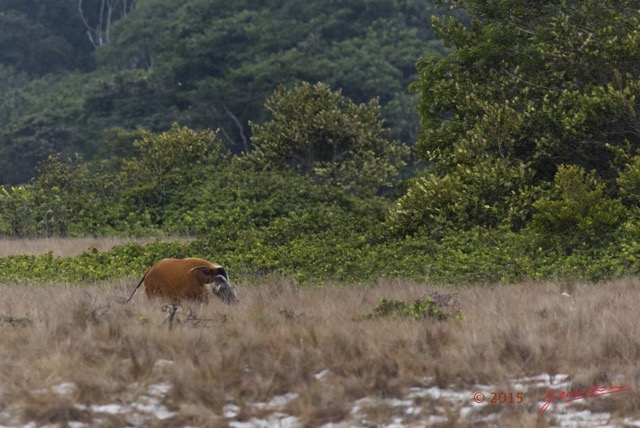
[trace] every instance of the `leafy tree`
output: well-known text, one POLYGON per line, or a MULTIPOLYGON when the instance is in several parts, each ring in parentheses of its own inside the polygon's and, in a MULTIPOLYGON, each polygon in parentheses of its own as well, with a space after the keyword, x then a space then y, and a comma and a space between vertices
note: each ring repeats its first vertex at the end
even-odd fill
POLYGON ((36 210, 35 196, 27 185, 23 185, 7 188, 0 188, 0 232, 3 235, 24 237, 36 235, 36 210))
MULTIPOLYGON (((568 2, 559 0, 536 2, 521 0, 482 1, 478 0, 451 0, 448 5, 465 8, 472 18, 468 27, 455 18, 434 18, 434 26, 438 33, 456 51, 446 57, 427 57, 419 62, 419 79, 413 87, 421 94, 420 111, 424 128, 418 144, 418 155, 429 162, 436 177, 459 176, 459 170, 475 171, 478 165, 502 163, 503 169, 515 171, 514 180, 519 186, 504 186, 497 181, 484 187, 499 193, 492 198, 501 205, 517 204, 532 188, 541 187, 553 180, 559 164, 572 164, 589 171, 593 170, 611 186, 627 158, 635 154, 640 146, 638 105, 636 100, 640 92, 637 70, 640 65, 640 34, 637 30, 640 19, 637 3, 629 0, 568 2), (532 171, 524 182, 516 177, 523 168, 532 171)), ((424 199, 434 189, 417 180, 410 192, 424 199)), ((412 208, 422 213, 431 210, 430 205, 416 206, 414 197, 408 197, 412 208)), ((483 226, 487 217, 474 215, 471 209, 464 215, 483 226)), ((416 231, 416 224, 399 225, 406 231, 416 231)), ((498 208, 490 200, 488 208, 498 208)), ((401 202, 398 210, 407 211, 401 202)), ((495 177, 504 182, 503 175, 495 177)))
MULTIPOLYGON (((49 157, 39 176, 26 185, 0 187, 0 234, 16 236, 87 235, 117 234, 132 235, 152 235, 164 233, 213 236, 212 240, 221 239, 218 245, 228 245, 225 241, 240 233, 255 233, 281 217, 300 216, 317 209, 344 214, 362 221, 367 218, 380 220, 389 204, 384 198, 353 195, 346 190, 317 183, 310 177, 280 170, 267 171, 251 168, 246 160, 227 154, 214 131, 195 131, 175 124, 171 130, 161 133, 142 131, 136 133, 114 132, 113 147, 125 149, 131 156, 127 159, 111 158, 99 161, 86 162, 77 156, 58 155, 49 157)), ((328 235, 332 231, 322 228, 328 235)), ((346 220, 341 227, 348 227, 346 220)))
POLYGON ((255 149, 248 157, 262 169, 291 169, 303 175, 309 175, 321 182, 371 194, 392 183, 404 163, 402 157, 409 152, 402 145, 387 140, 380 115, 380 107, 376 99, 366 104, 356 104, 342 95, 340 91, 332 91, 328 85, 323 83, 312 84, 304 82, 291 89, 280 88, 267 100, 266 106, 274 118, 260 125, 251 123, 253 134, 252 141, 255 149))

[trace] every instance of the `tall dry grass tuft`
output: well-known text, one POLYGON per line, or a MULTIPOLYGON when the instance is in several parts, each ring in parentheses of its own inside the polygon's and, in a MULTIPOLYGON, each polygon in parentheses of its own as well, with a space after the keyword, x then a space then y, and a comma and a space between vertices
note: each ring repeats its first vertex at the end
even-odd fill
MULTIPOLYGON (((367 397, 394 398, 416 385, 469 388, 476 384, 491 384, 507 390, 513 378, 548 373, 569 373, 576 388, 602 384, 621 384, 632 388, 634 392, 584 403, 593 410, 640 416, 640 372, 636 363, 640 356, 639 283, 631 279, 596 285, 553 283, 456 289, 465 320, 365 319, 362 315, 371 312, 380 297, 411 302, 434 291, 449 292, 423 284, 381 281, 372 287, 345 286, 299 289, 282 277, 271 277, 258 285, 239 285, 240 305, 226 306, 216 300, 207 305, 183 303, 170 324, 162 303, 146 301, 142 292, 126 305, 117 302, 132 289, 128 281, 77 287, 63 284, 45 287, 5 284, 0 286, 0 424, 62 424, 77 421, 89 424, 150 426, 163 425, 224 426, 228 419, 248 420, 276 411, 298 416, 303 425, 315 426, 348 419, 356 401, 371 424, 392 423, 395 409, 361 402, 367 397), (130 405, 140 400, 152 400, 171 414, 161 421, 144 412, 107 412, 106 404, 130 405), (162 395, 152 395, 159 385, 170 385, 162 395)), ((524 407, 495 406, 486 409, 517 425, 544 426, 547 419, 537 413, 540 396, 527 396, 524 407)), ((468 425, 468 419, 451 411, 448 425, 468 425)), ((438 404, 425 397, 421 404, 427 413, 438 404)))

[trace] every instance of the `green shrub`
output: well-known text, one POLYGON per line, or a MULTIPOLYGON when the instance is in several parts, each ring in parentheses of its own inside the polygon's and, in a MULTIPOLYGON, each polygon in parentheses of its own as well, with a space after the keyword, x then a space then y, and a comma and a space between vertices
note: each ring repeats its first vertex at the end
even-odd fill
POLYGON ((595 172, 586 173, 583 168, 576 166, 560 166, 554 180, 553 186, 549 193, 534 203, 535 212, 529 225, 530 230, 535 231, 540 239, 540 245, 547 247, 557 247, 568 254, 578 248, 598 247, 610 240, 612 235, 620 228, 628 216, 628 212, 620 200, 608 198, 605 193, 605 185, 596 177, 595 172))
POLYGON ((460 309, 453 311, 447 306, 457 306, 457 302, 451 303, 453 295, 440 295, 436 294, 435 299, 431 296, 426 296, 411 303, 407 303, 403 301, 391 300, 384 298, 380 298, 377 305, 372 312, 364 315, 364 319, 391 318, 407 318, 415 320, 426 319, 432 319, 440 321, 451 319, 461 320, 465 317, 460 309))

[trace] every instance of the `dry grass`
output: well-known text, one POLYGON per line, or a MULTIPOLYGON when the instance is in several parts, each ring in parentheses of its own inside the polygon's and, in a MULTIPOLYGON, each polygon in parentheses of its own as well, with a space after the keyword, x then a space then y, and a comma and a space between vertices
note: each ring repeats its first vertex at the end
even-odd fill
MULTIPOLYGON (((126 306, 116 302, 130 291, 133 281, 77 287, 65 285, 45 287, 5 284, 0 286, 0 426, 32 421, 39 425, 74 421, 107 426, 224 426, 231 420, 249 420, 274 411, 254 403, 264 403, 290 392, 298 395, 276 406, 279 411, 296 416, 305 427, 348 420, 355 402, 366 397, 400 397, 415 385, 469 388, 468 406, 472 402, 474 384, 496 385, 498 390, 515 392, 509 380, 527 375, 566 373, 572 375, 572 389, 589 387, 597 383, 629 386, 634 391, 584 401, 585 408, 613 413, 614 417, 640 417, 640 323, 638 282, 631 279, 596 285, 555 283, 456 289, 465 320, 457 321, 364 320, 360 315, 371 311, 380 297, 409 301, 439 290, 429 285, 400 282, 381 282, 371 287, 351 286, 297 289, 284 279, 275 277, 256 285, 239 285, 240 305, 227 307, 216 301, 204 306, 185 304, 170 327, 160 303, 146 301, 142 292, 126 306), (148 396, 150 386, 169 383, 170 389, 156 401, 174 414, 162 421, 123 413, 98 412, 90 407, 112 403, 127 404, 148 396), (232 419, 222 417, 232 405, 232 419)), ((486 406, 480 413, 498 413, 501 421, 513 426, 546 426, 553 421, 553 408, 543 415, 537 414, 544 391, 528 394, 521 405, 486 406)), ((360 405, 372 425, 392 423, 395 410, 387 405, 360 405)), ((413 421, 418 426, 426 424, 421 418, 443 404, 426 398, 419 404, 426 410, 413 421)), ((470 419, 452 410, 443 426, 469 426, 470 419)))
MULTIPOLYGON (((159 238, 132 238, 102 237, 84 237, 82 238, 44 238, 22 239, 0 238, 0 257, 4 257, 17 254, 36 255, 51 252, 55 255, 64 257, 77 255, 89 249, 94 248, 100 251, 104 251, 118 245, 134 242, 144 244, 155 241, 159 238)), ((189 238, 166 238, 167 240, 188 242, 189 238)))

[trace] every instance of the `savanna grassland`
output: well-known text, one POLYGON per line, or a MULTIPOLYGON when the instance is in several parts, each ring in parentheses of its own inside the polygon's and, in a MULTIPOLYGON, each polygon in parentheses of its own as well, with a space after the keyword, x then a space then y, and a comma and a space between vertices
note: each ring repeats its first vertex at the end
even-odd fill
MULTIPOLYGON (((588 409, 615 424, 640 419, 640 371, 637 365, 640 343, 638 280, 626 279, 598 284, 555 282, 445 288, 417 282, 382 280, 370 285, 327 285, 323 287, 297 287, 284 276, 267 276, 258 281, 236 278, 241 303, 229 307, 216 300, 204 305, 185 303, 171 320, 163 303, 137 294, 129 304, 122 304, 138 278, 77 285, 59 283, 46 285, 4 283, 0 285, 0 425, 117 426, 317 426, 333 422, 337 426, 425 426, 551 426, 564 425, 560 416, 588 409), (526 388, 515 381, 540 375, 567 376, 557 393, 600 385, 627 386, 631 391, 584 400, 564 409, 556 400, 543 415, 538 412, 548 388, 526 388), (442 304, 444 312, 461 311, 464 318, 369 317, 382 299, 413 302, 427 295, 452 297, 442 304), (522 403, 473 405, 473 393, 507 392, 524 392, 522 403), (446 399, 447 391, 461 391, 462 402, 454 403, 446 399)), ((592 426, 587 418, 579 426, 592 426)))

